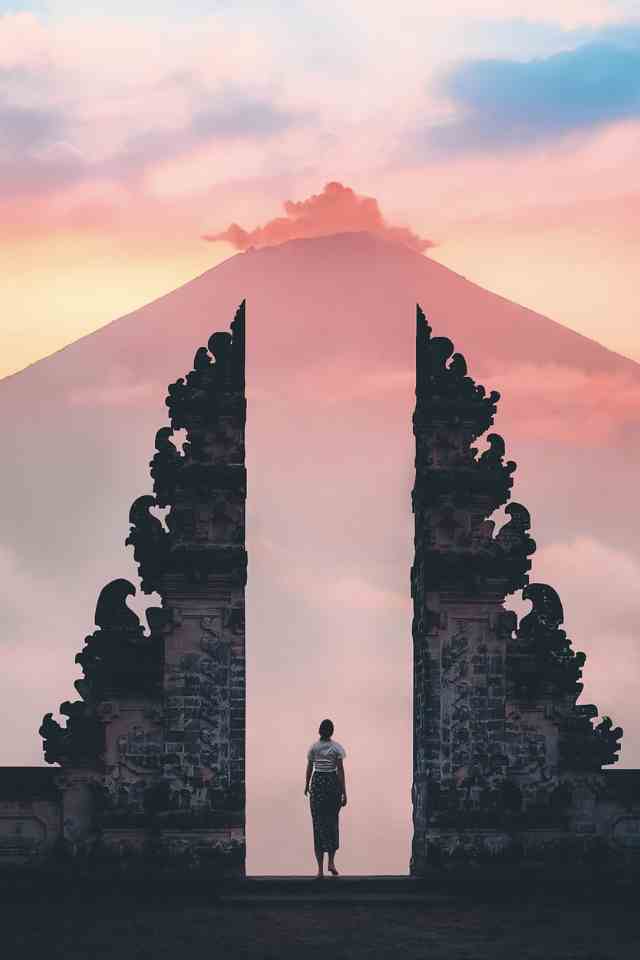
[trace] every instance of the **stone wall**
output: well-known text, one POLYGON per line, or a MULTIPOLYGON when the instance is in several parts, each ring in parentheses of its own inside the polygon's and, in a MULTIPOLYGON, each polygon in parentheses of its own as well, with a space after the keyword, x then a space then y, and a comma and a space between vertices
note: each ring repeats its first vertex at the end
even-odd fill
POLYGON ((56 781, 57 777, 55 770, 45 768, 13 767, 0 767, 0 864, 19 864, 38 863, 52 854, 63 833, 62 796, 56 781))

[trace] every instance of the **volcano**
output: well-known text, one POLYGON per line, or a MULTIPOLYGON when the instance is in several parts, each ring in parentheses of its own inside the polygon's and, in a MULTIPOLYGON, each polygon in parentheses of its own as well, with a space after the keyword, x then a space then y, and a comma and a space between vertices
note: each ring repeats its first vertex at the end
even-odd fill
MULTIPOLYGON (((312 830, 303 795, 303 766, 320 719, 330 717, 345 748, 350 803, 344 812, 342 867, 345 872, 405 873, 409 859, 411 754, 411 610, 408 581, 412 555, 413 436, 415 303, 420 302, 436 335, 448 336, 465 356, 474 378, 502 394, 494 429, 505 437, 508 458, 518 461, 511 498, 529 508, 537 547, 531 579, 554 584, 565 604, 565 625, 575 647, 588 653, 583 702, 593 701, 625 728, 622 765, 640 765, 640 720, 635 709, 640 660, 633 626, 639 613, 640 535, 636 499, 640 453, 640 365, 539 314, 489 292, 424 256, 370 233, 344 233, 240 253, 162 297, 0 382, 4 446, 0 551, 4 589, 4 765, 42 762, 37 731, 42 715, 73 695, 74 656, 92 627, 96 596, 106 581, 122 576, 138 583, 131 553, 124 545, 130 503, 150 490, 148 470, 157 429, 166 424, 166 386, 191 369, 194 352, 214 330, 226 329, 241 299, 247 302, 247 546, 249 557, 247 592, 247 752, 248 868, 251 873, 309 872, 312 830)), ((138 591, 133 606, 140 612, 158 601, 138 591)))

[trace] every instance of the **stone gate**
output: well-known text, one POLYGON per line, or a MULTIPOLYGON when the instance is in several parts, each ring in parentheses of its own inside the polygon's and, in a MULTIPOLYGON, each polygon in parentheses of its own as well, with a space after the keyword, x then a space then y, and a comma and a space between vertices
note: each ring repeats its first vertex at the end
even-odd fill
MULTIPOLYGON (((61 846, 71 855, 157 853, 193 862, 212 861, 231 877, 245 875, 245 593, 247 566, 245 543, 245 306, 242 302, 228 332, 217 332, 195 354, 193 370, 167 388, 169 423, 158 430, 150 469, 153 490, 133 501, 126 544, 133 547, 143 593, 159 593, 163 605, 146 609, 147 631, 126 601, 137 589, 123 578, 110 581, 98 596, 94 629, 76 657, 84 676, 74 684, 81 699, 60 704, 64 726, 47 713, 40 728, 48 768, 0 768, 0 860, 36 863, 61 846)), ((600 837, 631 849, 640 839, 640 772, 602 770, 617 759, 622 731, 590 705, 577 706, 584 655, 574 651, 562 628, 562 604, 551 586, 528 583, 534 545, 527 508, 509 501, 515 464, 505 459, 505 441, 491 432, 482 454, 473 445, 492 425, 500 396, 473 382, 463 358, 446 338, 434 336, 418 306, 416 350, 416 474, 412 500, 415 517, 415 560, 412 569, 414 676, 413 874, 421 875, 434 859, 513 845, 535 847, 570 837, 600 837), (521 588, 533 609, 519 621, 505 606, 505 597, 521 588), (506 503, 507 522, 496 532, 491 515, 506 503)))

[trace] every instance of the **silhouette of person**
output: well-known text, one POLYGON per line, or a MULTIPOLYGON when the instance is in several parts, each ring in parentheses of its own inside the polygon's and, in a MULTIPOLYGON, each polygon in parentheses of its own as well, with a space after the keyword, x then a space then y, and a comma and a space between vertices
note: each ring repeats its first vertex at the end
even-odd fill
POLYGON ((310 807, 313 826, 314 850, 318 865, 318 879, 324 876, 323 868, 324 852, 328 854, 328 871, 335 876, 339 875, 334 860, 336 851, 339 846, 339 812, 341 807, 347 804, 346 782, 343 763, 346 753, 343 747, 332 738, 334 726, 331 720, 325 718, 319 726, 319 739, 308 749, 305 788, 304 794, 310 794, 310 807))

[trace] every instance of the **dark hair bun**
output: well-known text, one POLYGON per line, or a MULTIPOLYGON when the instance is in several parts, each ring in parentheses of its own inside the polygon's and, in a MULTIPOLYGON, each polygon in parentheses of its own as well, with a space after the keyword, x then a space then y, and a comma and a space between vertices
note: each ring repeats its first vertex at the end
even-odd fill
POLYGON ((330 719, 324 719, 321 723, 319 727, 319 733, 321 737, 327 739, 331 737, 334 731, 334 725, 330 719))

